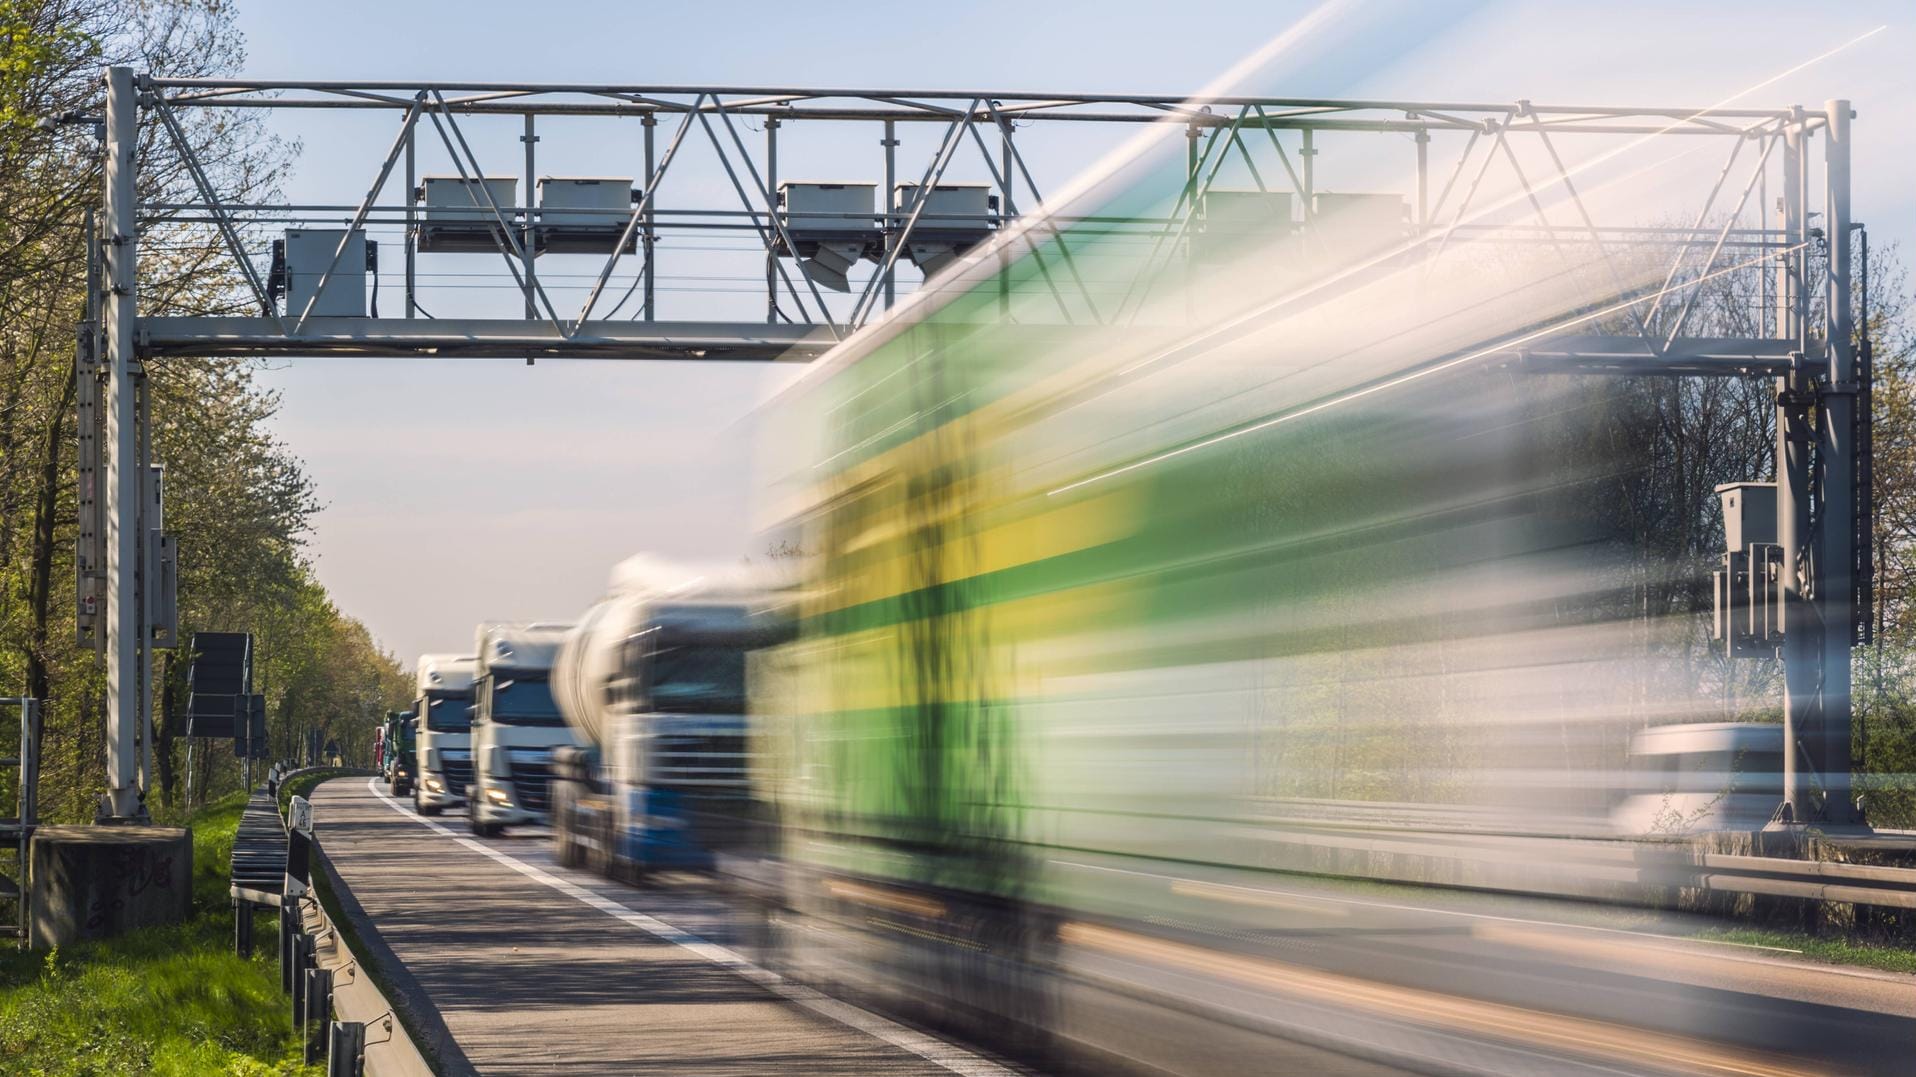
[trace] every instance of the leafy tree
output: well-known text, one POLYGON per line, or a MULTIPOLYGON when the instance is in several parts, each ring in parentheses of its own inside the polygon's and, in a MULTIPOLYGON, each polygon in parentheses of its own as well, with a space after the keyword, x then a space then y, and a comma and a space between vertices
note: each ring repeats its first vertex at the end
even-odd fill
MULTIPOLYGON (((0 680, 46 700, 42 813, 51 818, 86 818, 104 781, 103 677, 96 656, 73 640, 73 548, 75 529, 74 327, 85 317, 87 211, 101 197, 101 151, 91 122, 103 109, 101 67, 121 63, 158 76, 214 76, 238 69, 245 56, 231 5, 213 0, 0 0, 0 221, 0 680)), ((357 755, 383 710, 407 697, 397 663, 331 603, 314 577, 302 546, 320 502, 298 459, 269 432, 277 400, 259 387, 248 362, 172 359, 148 363, 154 460, 167 466, 167 526, 179 537, 181 639, 201 630, 252 631, 257 636, 258 688, 269 693, 275 749, 290 749, 296 727, 321 729, 357 755)), ((161 217, 142 224, 140 302, 146 314, 233 313, 251 304, 227 251, 207 224, 161 217)), ((270 202, 298 147, 269 136, 254 113, 183 109, 184 138, 222 199, 270 202)), ((178 736, 190 654, 182 647, 156 663, 156 795, 177 798, 187 753, 178 736)), ((157 122, 140 128, 140 199, 147 204, 179 204, 196 198, 184 157, 157 122)), ((195 753, 195 793, 237 787, 239 768, 228 743, 195 753)))

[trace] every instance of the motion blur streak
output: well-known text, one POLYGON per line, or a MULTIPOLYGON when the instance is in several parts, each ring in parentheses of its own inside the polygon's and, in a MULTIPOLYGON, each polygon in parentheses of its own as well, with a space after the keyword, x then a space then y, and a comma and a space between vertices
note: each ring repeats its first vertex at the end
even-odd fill
MULTIPOLYGON (((1753 858, 1709 859, 1765 823, 1778 802, 1779 735, 1738 718, 1740 682, 1691 604, 1650 602, 1651 589, 1709 594, 1685 553, 1643 538, 1676 513, 1661 476, 1692 467, 1661 403, 1680 381, 1620 371, 1710 370, 1713 407, 1754 415, 1728 468, 1759 481, 1772 469, 1773 366, 1802 343, 1774 340, 1776 265, 1816 248, 1742 203, 1698 215, 1718 169, 1657 139, 1688 106, 1575 136, 1524 121, 1526 105, 1467 134, 1456 200, 1427 207, 1417 175, 1370 151, 1378 132, 1318 128, 1311 139, 1226 100, 1194 101, 1039 217, 1005 230, 819 362, 765 413, 766 545, 791 578, 794 631, 749 659, 751 786, 772 825, 782 903, 767 935, 792 975, 1041 1060, 1156 1073, 1807 1074, 1902 1072, 1915 1031, 1908 983, 1750 959, 1746 950, 1679 939, 1702 925, 1675 910, 1779 891, 1753 858)), ((1221 95, 1282 93, 1290 64, 1324 44, 1293 38, 1221 95)), ((1774 168, 1785 111, 1731 132, 1774 168)), ((1346 33, 1367 8, 1320 8, 1312 34, 1346 33)))
POLYGON ((1332 999, 1360 1009, 1460 1031, 1552 1047, 1633 1066, 1673 1072, 1744 1077, 1822 1077, 1833 1071, 1759 1056, 1724 1046, 1518 1008, 1463 1000, 1436 993, 1397 988, 1270 961, 1257 961, 1088 924, 1068 923, 1059 930, 1062 941, 1136 959, 1155 961, 1249 982, 1282 994, 1332 999))
MULTIPOLYGON (((1759 266, 1771 255, 1731 265, 1687 282, 1680 288, 1667 288, 1628 300, 1518 336, 1460 356, 1276 416, 1112 470, 1047 491, 1048 496, 1055 496, 1187 453, 1201 450, 1228 440, 1312 415, 1335 406, 1401 387, 1411 382, 1495 355, 1513 351, 1528 343, 1656 301, 1666 296, 1759 266)), ((1791 253, 1808 245, 1801 244, 1781 249, 1778 253, 1791 253)))

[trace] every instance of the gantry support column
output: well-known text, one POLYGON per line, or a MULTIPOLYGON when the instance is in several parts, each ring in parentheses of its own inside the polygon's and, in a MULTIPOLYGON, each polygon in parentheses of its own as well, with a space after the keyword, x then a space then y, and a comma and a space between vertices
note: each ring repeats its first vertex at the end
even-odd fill
POLYGON ((1825 297, 1826 382, 1820 397, 1817 455, 1821 471, 1821 512, 1817 522, 1816 595, 1821 614, 1820 719, 1814 740, 1808 747, 1825 782, 1824 820, 1835 826, 1857 824, 1851 777, 1852 724, 1851 661, 1855 617, 1856 503, 1854 486, 1857 466, 1854 423, 1858 376, 1854 357, 1850 286, 1850 102, 1833 99, 1826 104, 1825 171, 1825 227, 1828 252, 1825 297))
POLYGON ((141 477, 138 462, 135 337, 136 319, 136 198, 137 98, 134 71, 128 67, 109 67, 106 72, 106 137, 104 171, 104 206, 106 285, 104 320, 107 378, 105 419, 106 637, 107 687, 106 739, 108 790, 101 814, 112 818, 133 819, 143 814, 138 785, 137 735, 143 727, 139 647, 141 631, 137 587, 141 477))
MULTIPOLYGON (((1809 456, 1813 439, 1808 424, 1810 370, 1801 367, 1776 380, 1776 463, 1780 593, 1784 634, 1780 657, 1784 675, 1783 796, 1790 823, 1804 823, 1815 813, 1809 761, 1804 755, 1805 736, 1816 727, 1817 673, 1821 655, 1812 610, 1806 600, 1804 552, 1810 537, 1809 456)), ((1795 340, 1800 353, 1807 354, 1807 298, 1803 287, 1808 263, 1803 248, 1805 228, 1803 177, 1804 145, 1802 112, 1798 110, 1785 131, 1782 170, 1781 226, 1784 244, 1777 284, 1778 335, 1795 340)))

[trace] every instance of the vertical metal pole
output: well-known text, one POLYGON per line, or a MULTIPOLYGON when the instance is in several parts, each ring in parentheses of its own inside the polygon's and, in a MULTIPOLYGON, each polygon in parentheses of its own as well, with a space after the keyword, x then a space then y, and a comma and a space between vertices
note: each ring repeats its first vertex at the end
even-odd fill
POLYGON ((150 790, 152 767, 152 612, 149 605, 152 565, 150 560, 152 530, 158 515, 153 506, 160 492, 151 459, 151 427, 149 383, 143 368, 135 375, 136 415, 140 498, 135 531, 138 537, 137 578, 137 601, 139 633, 138 654, 139 672, 140 754, 139 785, 143 795, 150 790))
MULTIPOLYGON (((1012 142, 1012 122, 1000 113, 998 125, 1001 131, 1000 166, 998 171, 1000 186, 1000 213, 1005 215, 1013 204, 1012 167, 1015 157, 1012 142)), ((1009 248, 1000 247, 999 289, 1001 319, 1009 322, 1011 316, 1010 289, 1012 257, 1009 248)), ((992 104, 994 112, 1000 105, 995 100, 992 104)))
MULTIPOLYGON (((655 283, 656 236, 654 210, 657 203, 656 192, 648 191, 642 195, 645 201, 641 222, 645 255, 642 265, 643 281, 643 318, 649 322, 655 319, 655 283)), ((652 185, 655 167, 655 129, 657 124, 655 116, 648 114, 642 118, 645 183, 652 185)))
POLYGON ((1430 138, 1428 129, 1419 129, 1415 136, 1417 160, 1417 217, 1418 231, 1420 235, 1428 230, 1429 222, 1428 191, 1428 150, 1430 138))
POLYGON ((883 136, 881 143, 884 150, 884 184, 880 195, 881 207, 885 213, 883 234, 887 268, 885 273, 883 294, 885 308, 889 309, 895 304, 895 260, 892 255, 897 236, 897 222, 893 217, 896 177, 896 121, 886 120, 883 124, 883 136))
POLYGON ((104 212, 106 235, 107 286, 105 322, 108 387, 105 446, 109 455, 105 500, 107 535, 106 595, 107 669, 107 795, 101 809, 106 816, 130 820, 140 813, 135 735, 141 727, 137 649, 138 639, 136 573, 140 537, 137 530, 140 482, 133 379, 136 320, 136 197, 137 101, 134 71, 117 65, 106 70, 106 143, 104 157, 104 212))
MULTIPOLYGON (((1813 727, 1820 649, 1805 601, 1801 554, 1810 528, 1809 457, 1811 442, 1807 415, 1809 392, 1807 371, 1799 369, 1777 380, 1776 444, 1778 533, 1784 639, 1781 650, 1784 679, 1784 732, 1783 791, 1790 822, 1803 823, 1813 812, 1802 749, 1806 732, 1813 727)), ((1800 114, 1792 118, 1784 142, 1782 227, 1785 246, 1784 263, 1779 269, 1777 286, 1779 331, 1803 344, 1804 303, 1801 250, 1805 223, 1802 184, 1803 125, 1800 114)))
POLYGON ((524 209, 522 259, 525 282, 525 319, 536 320, 538 316, 535 300, 535 263, 538 247, 537 209, 535 205, 536 189, 536 147, 535 118, 529 111, 523 118, 524 128, 522 139, 524 146, 525 192, 523 198, 524 209))
POLYGON ((1834 826, 1857 823, 1851 776, 1852 727, 1851 650, 1855 636, 1856 470, 1855 413, 1857 385, 1851 304, 1850 104, 1846 99, 1826 102, 1825 154, 1825 226, 1828 248, 1825 300, 1827 381, 1820 398, 1817 459, 1822 469, 1820 487, 1822 502, 1818 523, 1815 590, 1821 606, 1822 658, 1819 736, 1813 747, 1826 789, 1825 819, 1834 826))
POLYGON ((1301 132, 1301 178, 1302 220, 1308 229, 1314 224, 1314 195, 1315 189, 1314 170, 1314 159, 1317 152, 1314 148, 1314 130, 1306 126, 1301 132))
POLYGON ((1187 201, 1195 198, 1199 160, 1198 144, 1201 138, 1201 127, 1194 121, 1187 124, 1186 136, 1187 140, 1187 175, 1185 189, 1185 197, 1187 201))
MULTIPOLYGON (((1780 327, 1773 327, 1771 323, 1774 315, 1776 301, 1773 295, 1774 266, 1771 259, 1765 258, 1760 262, 1760 283, 1756 324, 1757 336, 1769 338, 1781 337, 1780 327)), ((1767 191, 1769 170, 1766 164, 1759 166, 1759 190, 1756 216, 1759 228, 1763 226, 1771 210, 1767 191)), ((1767 233, 1763 238, 1767 242, 1767 233)))
POLYGON ((416 267, 415 232, 417 224, 416 123, 407 127, 405 134, 405 180, 406 202, 404 256, 405 317, 412 320, 416 315, 416 267))
MULTIPOLYGON (((776 228, 767 233, 766 263, 767 323, 775 323, 778 318, 776 268, 776 228)), ((778 187, 777 172, 777 138, 778 120, 774 117, 767 117, 765 125, 767 162, 765 176, 766 190, 775 198, 778 187)), ((789 253, 796 259, 797 254, 795 250, 789 253)), ((772 206, 772 212, 777 213, 777 206, 772 206)))

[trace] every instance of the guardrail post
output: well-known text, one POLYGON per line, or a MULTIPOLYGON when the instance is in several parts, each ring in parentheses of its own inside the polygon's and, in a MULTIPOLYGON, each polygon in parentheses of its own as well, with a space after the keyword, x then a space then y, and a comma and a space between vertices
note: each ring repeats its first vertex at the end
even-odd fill
POLYGON ((326 1063, 326 1077, 362 1077, 364 1070, 364 1056, 366 1045, 365 1023, 360 1022, 333 1022, 328 1040, 328 1051, 326 1063))
POLYGON ((238 956, 251 957, 254 947, 254 905, 245 899, 233 898, 233 905, 235 924, 235 951, 238 956))
POLYGON ((292 1021, 296 1030, 303 1028, 304 1022, 307 983, 305 973, 313 965, 314 941, 312 935, 302 932, 295 936, 293 946, 291 1006, 292 1021))
POLYGON ((292 977, 295 927, 293 919, 294 911, 283 903, 279 909, 279 959, 282 975, 282 992, 290 995, 293 990, 292 977))
POLYGON ((304 1006, 299 1031, 304 1037, 304 1060, 309 1065, 319 1062, 327 1045, 331 1021, 332 971, 324 968, 310 968, 305 971, 304 1006))

